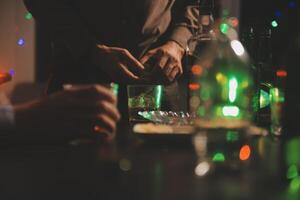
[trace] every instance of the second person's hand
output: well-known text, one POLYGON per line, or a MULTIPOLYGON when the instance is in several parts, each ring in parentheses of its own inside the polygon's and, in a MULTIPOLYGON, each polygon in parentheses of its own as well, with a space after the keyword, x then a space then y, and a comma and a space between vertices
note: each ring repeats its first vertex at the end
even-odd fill
POLYGON ((175 78, 182 74, 183 72, 181 61, 184 54, 184 50, 180 45, 173 41, 168 41, 163 45, 149 51, 142 57, 140 61, 142 64, 146 64, 150 59, 155 61, 153 64, 152 74, 154 75, 155 79, 161 79, 165 82, 170 83, 175 80, 175 78))
POLYGON ((110 47, 103 45, 97 45, 97 47, 98 51, 95 52, 98 52, 94 56, 95 62, 103 66, 103 70, 109 75, 112 80, 113 81, 119 83, 133 83, 138 82, 140 78, 139 77, 144 69, 144 66, 126 49, 121 48, 117 47, 110 47))

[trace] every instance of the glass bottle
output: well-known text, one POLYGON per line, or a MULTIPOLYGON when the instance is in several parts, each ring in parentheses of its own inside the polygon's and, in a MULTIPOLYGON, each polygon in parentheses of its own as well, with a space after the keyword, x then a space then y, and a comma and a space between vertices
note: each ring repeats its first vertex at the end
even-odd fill
MULTIPOLYGON (((193 54, 194 62, 192 68, 192 77, 189 85, 190 93, 190 112, 195 114, 198 118, 195 125, 205 128, 240 128, 248 125, 252 120, 253 107, 252 106, 252 101, 254 93, 253 86, 253 70, 250 64, 248 55, 240 41, 238 40, 236 31, 224 20, 220 25, 215 28, 214 35, 210 34, 211 41, 204 51, 198 51, 197 44, 193 54)), ((202 41, 199 39, 199 45, 202 45, 202 41)))
MULTIPOLYGON (((197 59, 196 54, 201 54, 210 44, 213 39, 214 39, 213 28, 214 19, 213 18, 214 0, 198 0, 197 3, 199 9, 198 26, 198 32, 194 33, 192 37, 188 42, 187 60, 186 65, 187 65, 189 70, 190 70, 189 77, 189 82, 188 87, 190 90, 188 90, 188 102, 191 98, 192 93, 190 93, 191 88, 196 87, 198 86, 193 81, 199 72, 200 73, 201 73, 197 67, 193 66, 197 59)), ((188 109, 189 110, 194 109, 190 107, 191 103, 188 103, 188 109)))
POLYGON ((259 36, 257 52, 256 61, 256 65, 260 73, 259 81, 260 85, 260 107, 258 113, 258 125, 265 126, 269 126, 271 120, 270 115, 270 98, 269 100, 270 90, 274 87, 275 77, 275 70, 273 69, 272 46, 272 40, 271 35, 272 33, 270 29, 264 29, 260 32, 259 36))
POLYGON ((260 69, 257 65, 256 60, 257 55, 256 51, 257 45, 255 38, 254 28, 252 27, 247 27, 243 32, 242 34, 241 41, 247 51, 247 52, 249 56, 249 60, 253 73, 254 89, 254 93, 252 101, 253 115, 253 121, 256 123, 260 122, 259 121, 259 110, 261 105, 260 100, 260 88, 261 74, 260 69))

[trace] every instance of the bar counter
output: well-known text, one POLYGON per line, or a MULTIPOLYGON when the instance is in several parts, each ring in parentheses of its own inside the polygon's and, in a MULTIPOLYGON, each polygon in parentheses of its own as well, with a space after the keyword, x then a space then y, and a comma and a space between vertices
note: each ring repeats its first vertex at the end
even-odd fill
POLYGON ((212 144, 208 143, 204 151, 206 155, 200 159, 199 154, 195 149, 195 135, 182 142, 174 141, 155 143, 148 141, 143 141, 132 133, 129 128, 122 127, 119 131, 117 139, 109 143, 99 140, 89 140, 58 143, 52 142, 27 142, 15 144, 3 145, 0 152, 1 163, 0 168, 0 199, 46 199, 71 199, 101 199, 110 200, 114 199, 163 200, 236 199, 300 199, 300 183, 299 168, 300 136, 288 139, 283 139, 270 136, 262 137, 253 137, 240 139, 239 133, 221 133, 213 136, 207 131, 207 141, 218 141, 212 144), (204 161, 205 165, 199 168, 199 163, 204 161), (241 149, 246 146, 247 151, 243 153, 241 149), (210 137, 214 137, 218 139, 211 140, 210 137), (202 158, 207 157, 207 162, 202 158))

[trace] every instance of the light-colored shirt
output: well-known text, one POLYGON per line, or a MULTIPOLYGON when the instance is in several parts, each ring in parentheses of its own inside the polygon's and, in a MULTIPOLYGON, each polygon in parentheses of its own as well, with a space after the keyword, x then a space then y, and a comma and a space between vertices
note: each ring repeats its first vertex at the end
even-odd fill
MULTIPOLYGON (((14 113, 13 106, 9 105, 0 105, 0 130, 3 129, 12 129, 15 125, 15 118, 14 113)), ((1 135, 1 131, 0 133, 1 135)))

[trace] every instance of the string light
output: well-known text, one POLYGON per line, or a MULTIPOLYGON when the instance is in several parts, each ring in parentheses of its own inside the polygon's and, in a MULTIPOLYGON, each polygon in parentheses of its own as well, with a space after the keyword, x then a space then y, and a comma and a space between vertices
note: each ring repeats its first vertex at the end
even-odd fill
POLYGON ((26 12, 25 19, 30 20, 33 18, 32 14, 28 12, 27 14, 26 12))
POLYGON ((276 28, 277 26, 278 28, 278 22, 275 20, 274 19, 271 23, 272 27, 276 28))
MULTIPOLYGON (((296 8, 297 4, 295 3, 297 2, 292 0, 288 2, 287 6, 289 9, 293 9, 296 8)), ((276 15, 274 16, 278 19, 282 17, 283 16, 283 12, 279 9, 277 9, 274 14, 276 15)), ((277 28, 279 25, 278 21, 274 20, 270 23, 273 28, 277 28)))
POLYGON ((18 46, 24 46, 25 44, 25 40, 22 38, 20 38, 17 42, 18 46))
POLYGON ((276 10, 278 11, 275 11, 275 16, 279 18, 283 15, 282 14, 280 10, 276 10))
POLYGON ((295 1, 291 1, 288 3, 288 7, 293 9, 294 8, 296 7, 296 2, 295 1))
POLYGON ((287 71, 285 70, 277 70, 276 73, 277 77, 286 77, 287 75, 287 71))
POLYGON ((10 75, 13 76, 15 75, 15 70, 14 69, 10 69, 9 72, 10 75))

